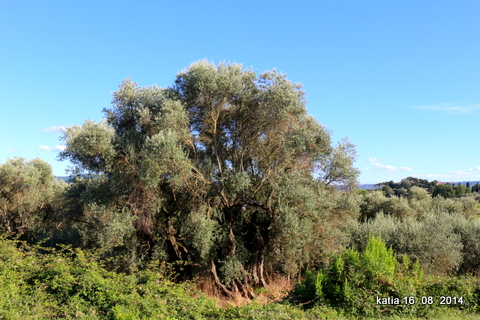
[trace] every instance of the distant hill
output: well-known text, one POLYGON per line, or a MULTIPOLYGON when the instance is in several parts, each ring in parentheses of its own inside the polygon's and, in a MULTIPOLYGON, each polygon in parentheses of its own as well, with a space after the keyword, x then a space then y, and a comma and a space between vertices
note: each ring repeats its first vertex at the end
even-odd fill
POLYGON ((478 183, 480 184, 480 181, 457 181, 455 182, 446 182, 444 183, 449 183, 457 185, 460 183, 460 184, 465 185, 469 182, 470 186, 470 187, 478 183))
MULTIPOLYGON (((56 179, 59 180, 67 182, 70 182, 68 181, 72 178, 69 176, 55 176, 56 179)), ((86 178, 90 176, 88 174, 84 174, 83 173, 82 177, 86 178)))
POLYGON ((61 180, 67 182, 69 182, 67 181, 71 178, 68 176, 55 176, 55 177, 57 180, 61 180))
POLYGON ((359 188, 365 190, 370 190, 378 188, 379 187, 374 185, 376 184, 361 184, 360 183, 359 188))

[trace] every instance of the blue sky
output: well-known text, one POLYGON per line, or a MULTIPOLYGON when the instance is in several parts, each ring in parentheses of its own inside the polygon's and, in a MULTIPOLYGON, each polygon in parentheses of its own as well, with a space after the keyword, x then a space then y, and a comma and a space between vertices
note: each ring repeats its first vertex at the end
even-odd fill
POLYGON ((142 86, 157 85, 163 87, 171 85, 178 72, 197 60, 241 63, 260 72, 274 68, 287 74, 289 79, 304 85, 309 113, 331 130, 335 142, 346 136, 356 145, 359 156, 356 165, 361 171, 360 182, 373 183, 413 176, 440 181, 480 180, 480 148, 478 140, 480 112, 480 4, 476 1, 304 1, 297 3, 289 1, 87 1, 0 1, 0 163, 10 157, 41 158, 51 163, 56 175, 64 175, 69 163, 56 161, 60 145, 58 127, 81 124, 88 119, 100 121, 103 108, 111 108, 111 94, 127 76, 142 86))

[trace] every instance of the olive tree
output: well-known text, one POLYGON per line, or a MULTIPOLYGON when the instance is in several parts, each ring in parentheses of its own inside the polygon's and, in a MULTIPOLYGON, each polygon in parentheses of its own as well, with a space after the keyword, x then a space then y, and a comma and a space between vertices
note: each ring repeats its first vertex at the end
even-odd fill
POLYGON ((21 236, 30 241, 33 241, 54 229, 57 222, 57 215, 59 211, 61 193, 64 187, 64 183, 57 181, 54 177, 51 166, 44 161, 38 158, 28 161, 23 158, 11 158, 5 163, 0 165, 0 232, 5 234, 21 236))
POLYGON ((186 261, 190 273, 211 275, 220 290, 228 295, 237 290, 250 297, 249 285, 266 285, 266 270, 293 273, 323 245, 309 240, 322 231, 319 227, 325 219, 321 196, 323 191, 335 185, 354 186, 359 172, 353 166, 356 157, 354 146, 345 139, 336 148, 332 147, 329 132, 307 113, 305 97, 300 85, 290 82, 285 75, 274 70, 258 74, 237 64, 214 65, 205 61, 199 61, 180 72, 171 88, 141 87, 127 78, 114 94, 113 108, 104 110, 107 123, 99 124, 88 121, 83 125, 67 129, 63 137, 66 147, 60 158, 73 160, 77 172, 92 172, 102 176, 107 181, 112 204, 120 206, 134 218, 135 233, 150 255, 164 256, 169 261, 186 261), (277 255, 290 257, 282 262, 277 255))

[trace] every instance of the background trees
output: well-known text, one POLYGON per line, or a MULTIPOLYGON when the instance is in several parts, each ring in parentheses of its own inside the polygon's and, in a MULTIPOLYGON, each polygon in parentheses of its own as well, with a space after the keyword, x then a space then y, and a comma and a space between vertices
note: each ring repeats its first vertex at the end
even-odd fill
POLYGON ((383 192, 386 196, 402 196, 411 197, 411 187, 417 187, 425 189, 435 197, 440 196, 446 198, 462 197, 473 192, 479 192, 478 183, 471 188, 469 182, 464 185, 460 183, 456 185, 453 183, 441 183, 436 180, 430 181, 413 177, 408 177, 403 179, 398 183, 391 181, 384 182, 376 184, 375 186, 380 187, 383 192))
MULTIPOLYGON (((140 241, 141 255, 163 257, 169 261, 188 261, 186 274, 211 274, 220 289, 226 293, 237 290, 248 296, 247 284, 266 285, 265 272, 278 270, 294 275, 319 252, 327 252, 320 242, 312 242, 320 233, 326 240, 329 233, 322 228, 331 215, 322 208, 339 206, 347 200, 339 198, 337 203, 326 204, 321 197, 329 186, 338 185, 348 188, 354 186, 359 172, 352 166, 356 156, 353 144, 344 139, 333 149, 328 131, 306 112, 304 94, 300 85, 292 83, 275 70, 260 74, 236 64, 214 65, 201 60, 178 74, 171 88, 141 87, 127 79, 114 94, 113 109, 105 109, 106 123, 87 121, 84 125, 67 128, 63 138, 67 147, 61 155, 61 159, 71 159, 75 166, 74 172, 87 172, 100 175, 96 183, 108 196, 95 200, 82 200, 82 195, 92 186, 78 187, 85 182, 78 181, 70 187, 69 200, 76 210, 71 210, 71 215, 81 215, 80 220, 84 219, 92 205, 134 217, 135 238, 140 241)), ((348 219, 359 213, 354 208, 348 219)))
POLYGON ((23 158, 13 158, 0 165, 0 231, 2 234, 17 235, 21 235, 26 239, 32 241, 42 237, 48 230, 57 227, 56 210, 60 205, 60 196, 65 184, 54 179, 53 173, 50 165, 39 158, 28 161, 23 158))

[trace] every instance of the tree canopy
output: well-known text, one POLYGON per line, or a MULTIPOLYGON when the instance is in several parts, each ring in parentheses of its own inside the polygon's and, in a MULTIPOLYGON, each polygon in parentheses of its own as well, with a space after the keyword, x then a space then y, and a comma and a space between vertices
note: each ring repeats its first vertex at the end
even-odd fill
POLYGON ((5 163, 0 165, 0 234, 21 235, 27 239, 31 240, 40 237, 55 224, 54 209, 56 205, 56 198, 64 185, 54 179, 53 173, 50 165, 44 161, 38 158, 28 161, 23 158, 12 158, 5 163))
POLYGON ((285 75, 273 70, 258 74, 237 64, 213 64, 200 60, 177 75, 173 85, 169 88, 141 87, 127 78, 113 95, 113 108, 104 110, 107 122, 97 123, 89 120, 82 125, 66 129, 63 136, 66 147, 59 158, 71 160, 74 165, 73 173, 90 173, 98 176, 97 180, 80 188, 72 186, 70 195, 76 211, 98 206, 114 213, 134 216, 134 234, 150 257, 158 256, 170 261, 186 261, 191 274, 211 274, 218 287, 226 293, 239 290, 248 296, 247 284, 265 285, 264 269, 277 270, 291 274, 298 272, 304 262, 325 251, 318 240, 326 235, 320 230, 325 217, 325 200, 320 196, 333 186, 350 188, 356 184, 359 171, 353 166, 356 156, 354 145, 345 139, 332 148, 329 131, 307 114, 305 96, 301 85, 290 82, 285 75), (81 196, 89 188, 109 194, 102 201, 89 198, 89 204, 79 204, 81 196))

